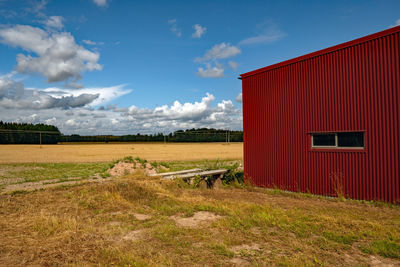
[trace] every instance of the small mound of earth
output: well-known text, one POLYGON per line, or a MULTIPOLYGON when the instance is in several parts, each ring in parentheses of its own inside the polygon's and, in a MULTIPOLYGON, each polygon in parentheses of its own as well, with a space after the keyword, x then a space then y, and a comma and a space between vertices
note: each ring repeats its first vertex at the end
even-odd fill
POLYGON ((150 163, 146 163, 143 165, 139 162, 135 160, 132 164, 132 162, 127 162, 121 161, 115 164, 112 168, 108 170, 108 173, 112 176, 121 176, 133 173, 137 171, 138 170, 142 170, 148 175, 157 174, 156 170, 150 163))
POLYGON ((200 211, 195 213, 192 217, 184 218, 185 217, 171 216, 171 217, 175 222, 178 226, 185 227, 196 227, 204 224, 209 223, 218 219, 222 217, 220 216, 210 212, 204 211, 200 211))
POLYGON ((118 162, 112 167, 114 168, 109 169, 108 172, 111 176, 120 176, 132 173, 136 171, 136 170, 133 163, 123 162, 118 162))

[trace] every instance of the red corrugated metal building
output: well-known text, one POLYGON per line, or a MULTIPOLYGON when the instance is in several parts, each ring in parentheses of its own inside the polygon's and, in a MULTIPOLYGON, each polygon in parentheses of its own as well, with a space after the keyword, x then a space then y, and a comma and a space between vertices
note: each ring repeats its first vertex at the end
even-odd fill
POLYGON ((273 65, 246 73, 241 75, 243 91, 244 165, 246 178, 258 186, 275 187, 286 190, 333 196, 342 195, 355 199, 380 200, 397 203, 400 199, 400 166, 400 128, 400 27, 395 27, 390 29, 342 44, 273 65))

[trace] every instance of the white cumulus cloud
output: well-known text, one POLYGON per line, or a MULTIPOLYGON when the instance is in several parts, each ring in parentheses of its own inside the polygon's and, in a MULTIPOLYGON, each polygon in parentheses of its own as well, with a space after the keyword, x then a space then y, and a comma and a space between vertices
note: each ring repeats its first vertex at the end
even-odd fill
POLYGON ((223 66, 219 64, 216 66, 212 67, 211 64, 206 64, 206 68, 200 67, 198 69, 197 75, 203 78, 220 78, 224 77, 224 70, 223 66))
POLYGON ((206 27, 202 27, 201 25, 197 24, 196 23, 193 27, 195 31, 192 35, 193 38, 200 38, 206 33, 207 29, 206 27))
POLYGON ((21 110, 32 109, 30 110, 59 108, 64 109, 82 107, 92 102, 99 97, 99 93, 84 93, 73 95, 64 95, 55 97, 43 91, 30 89, 25 89, 23 83, 15 81, 11 79, 12 75, 0 76, 0 106, 7 109, 19 109, 21 110))
POLYGON ((41 22, 46 26, 46 28, 50 29, 54 29, 59 30, 63 28, 64 27, 63 23, 64 19, 62 16, 51 16, 46 20, 41 22))
POLYGON ((152 129, 167 129, 171 130, 203 127, 226 128, 230 126, 237 129, 241 129, 241 110, 235 108, 231 100, 223 100, 215 106, 213 108, 212 104, 215 98, 212 94, 207 93, 205 97, 202 98, 201 102, 187 103, 180 103, 179 101, 175 101, 172 106, 165 105, 151 109, 142 109, 135 106, 131 106, 128 112, 122 114, 127 118, 128 121, 140 124, 145 122, 147 126, 151 126, 152 129))
MULTIPOLYGON (((201 57, 198 57, 193 61, 204 64, 204 67, 199 67, 197 73, 198 76, 205 78, 219 78, 224 77, 224 66, 218 62, 218 61, 233 57, 241 53, 241 49, 228 43, 223 42, 219 44, 214 45, 211 49, 207 50, 205 54, 201 57)), ((231 61, 227 62, 231 67, 235 69, 237 67, 238 63, 231 61)))
POLYGON ((231 57, 233 57, 241 53, 241 49, 228 43, 222 42, 224 43, 214 45, 211 49, 207 51, 203 57, 196 58, 195 61, 198 62, 202 62, 211 60, 224 59, 231 57))
POLYGON ((242 129, 242 114, 241 109, 236 109, 231 100, 223 100, 218 103, 214 104, 216 98, 211 94, 207 94, 199 101, 182 103, 176 100, 172 105, 163 105, 152 109, 133 106, 126 108, 118 108, 114 105, 106 108, 99 109, 95 109, 85 106, 66 110, 61 108, 53 108, 50 113, 48 109, 8 109, 0 105, 0 120, 7 121, 39 123, 48 122, 56 126, 65 134, 72 134, 72 133, 84 135, 109 134, 114 134, 118 135, 125 134, 169 132, 182 129, 197 128, 214 128, 225 129, 229 127, 231 129, 242 129))
POLYGON ((93 87, 77 89, 62 89, 54 87, 41 90, 51 96, 55 97, 72 96, 76 97, 82 94, 87 94, 92 95, 96 94, 99 96, 91 102, 89 106, 94 106, 103 105, 108 103, 124 95, 131 93, 133 91, 130 89, 125 89, 125 85, 116 85, 118 86, 102 87, 93 87))
POLYGON ((100 56, 98 52, 93 52, 81 46, 76 44, 74 37, 69 32, 53 32, 49 33, 39 28, 26 25, 18 25, 0 28, 0 42, 9 45, 21 48, 31 54, 17 54, 17 71, 21 73, 37 73, 47 77, 47 82, 58 82, 62 81, 69 82, 74 87, 81 87, 81 85, 75 83, 81 79, 82 73, 86 71, 101 70, 102 66, 98 62, 100 56), (31 53, 38 55, 33 57, 31 53))

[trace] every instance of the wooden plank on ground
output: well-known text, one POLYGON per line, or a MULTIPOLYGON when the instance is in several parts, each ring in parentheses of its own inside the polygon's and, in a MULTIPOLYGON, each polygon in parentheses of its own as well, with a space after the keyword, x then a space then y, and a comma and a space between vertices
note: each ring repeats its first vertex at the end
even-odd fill
POLYGON ((160 176, 164 177, 167 176, 171 176, 185 174, 195 172, 201 172, 202 170, 198 168, 194 168, 196 169, 183 170, 181 171, 169 172, 153 174, 149 175, 151 176, 160 176))
POLYGON ((178 175, 164 176, 164 178, 168 179, 172 179, 176 177, 185 179, 187 178, 191 178, 197 176, 203 177, 216 175, 225 173, 228 171, 225 169, 220 169, 216 170, 212 170, 200 172, 193 172, 185 174, 178 175))

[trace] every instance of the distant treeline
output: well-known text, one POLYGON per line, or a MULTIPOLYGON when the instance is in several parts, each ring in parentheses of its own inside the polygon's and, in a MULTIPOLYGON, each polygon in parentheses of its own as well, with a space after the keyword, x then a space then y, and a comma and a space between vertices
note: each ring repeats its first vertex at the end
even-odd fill
POLYGON ((40 124, 18 123, 12 123, 0 121, 0 144, 39 144, 41 140, 42 144, 57 144, 60 140, 61 134, 58 128, 52 125, 40 124))
POLYGON ((41 137, 42 144, 55 144, 58 142, 228 142, 243 142, 243 131, 230 131, 224 130, 203 128, 183 130, 176 131, 165 135, 163 133, 151 134, 121 135, 123 136, 105 135, 83 136, 74 134, 70 135, 62 135, 57 127, 51 125, 41 124, 17 123, 0 122, 0 144, 40 144, 40 135, 41 137))
POLYGON ((231 131, 214 129, 202 128, 198 129, 194 129, 182 130, 176 131, 172 133, 164 135, 163 133, 151 134, 121 135, 123 136, 103 135, 90 136, 70 135, 65 135, 61 136, 61 142, 165 142, 227 142, 225 141, 234 142, 243 142, 243 131, 231 131))

